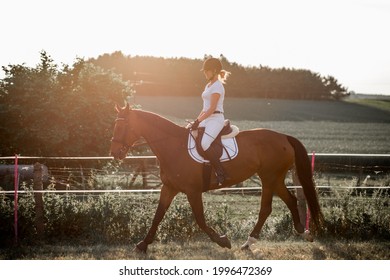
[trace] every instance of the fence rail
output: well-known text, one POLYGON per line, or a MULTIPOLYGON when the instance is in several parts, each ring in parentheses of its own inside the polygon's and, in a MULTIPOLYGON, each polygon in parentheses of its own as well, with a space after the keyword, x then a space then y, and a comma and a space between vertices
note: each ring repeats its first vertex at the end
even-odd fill
MULTIPOLYGON (((159 193, 161 189, 144 189, 122 190, 50 190, 46 189, 44 190, 19 190, 17 194, 40 193, 60 193, 67 194, 65 193, 84 194, 88 194, 117 193, 159 193)), ((370 187, 364 186, 316 186, 317 189, 328 189, 333 188, 347 190, 351 190, 356 189, 360 190, 364 189, 373 190, 390 189, 390 186, 374 186, 370 187)), ((214 193, 223 192, 229 192, 240 191, 244 192, 249 191, 261 191, 263 187, 230 187, 226 188, 222 188, 215 190, 209 191, 214 193)), ((0 194, 14 195, 14 191, 0 191, 0 194)), ((303 188, 300 186, 287 186, 288 189, 298 189, 303 188)))
MULTIPOLYGON (((125 184, 131 187, 138 176, 142 176, 142 184, 143 188, 158 186, 161 182, 159 175, 159 163, 157 159, 153 154, 149 156, 129 156, 124 159, 120 168, 111 174, 104 169, 107 164, 115 162, 112 157, 46 157, 24 156, 18 156, 18 161, 20 165, 32 165, 38 162, 48 167, 51 176, 56 178, 58 183, 63 185, 56 185, 56 189, 60 191, 68 189, 70 184, 73 188, 82 188, 83 193, 88 189, 94 189, 94 187, 86 186, 88 179, 94 176, 97 177, 112 176, 111 179, 126 178, 125 184)), ((341 154, 319 153, 315 155, 315 174, 333 173, 340 177, 350 173, 358 174, 355 186, 364 186, 363 180, 366 178, 367 174, 389 174, 390 170, 390 154, 341 154)), ((0 163, 8 163, 8 170, 15 159, 14 155, 6 157, 0 157, 0 163)), ((333 185, 329 180, 318 184, 333 185)), ((253 182, 258 183, 258 178, 252 178, 253 182)), ((8 179, 12 179, 13 173, 10 173, 8 179)), ((307 154, 311 157, 313 154, 307 154)), ((100 192, 103 190, 96 190, 100 192)), ((0 180, 2 175, 0 174, 0 180)), ((47 179, 47 176, 43 178, 47 179)))
MULTIPOLYGON (((349 154, 345 153, 341 154, 323 153, 315 153, 316 160, 316 164, 340 164, 350 166, 362 165, 363 164, 373 167, 390 169, 390 154, 349 154), (374 161, 376 164, 370 166, 374 161)), ((46 157, 24 156, 18 156, 19 161, 32 164, 39 160, 41 163, 48 162, 64 161, 71 163, 75 161, 79 164, 82 162, 87 163, 91 162, 108 161, 113 161, 113 158, 108 156, 104 157, 46 157)), ((150 156, 129 156, 124 159, 123 162, 143 160, 149 163, 153 163, 157 162, 156 156, 152 155, 150 156)), ((6 156, 4 157, 0 157, 0 161, 8 161, 16 159, 14 156, 6 156)), ((311 156, 312 152, 307 155, 311 156)))

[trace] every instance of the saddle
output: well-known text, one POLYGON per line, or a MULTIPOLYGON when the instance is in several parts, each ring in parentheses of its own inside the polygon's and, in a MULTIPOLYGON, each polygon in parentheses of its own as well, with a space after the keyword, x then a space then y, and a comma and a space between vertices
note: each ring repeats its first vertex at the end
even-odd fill
MULTIPOLYGON (((239 129, 236 125, 231 125, 229 120, 225 120, 225 124, 224 127, 218 136, 214 141, 211 146, 214 150, 214 147, 219 154, 221 162, 228 161, 234 159, 238 154, 238 148, 235 136, 239 133, 239 129)), ((190 130, 188 140, 188 151, 191 158, 200 163, 208 163, 208 159, 206 159, 203 150, 201 146, 201 142, 204 132, 204 128, 200 127, 199 130, 190 130)))
MULTIPOLYGON (((224 127, 216 138, 213 142, 210 147, 216 150, 219 156, 220 161, 226 161, 231 160, 236 157, 238 153, 238 149, 235 137, 238 134, 239 130, 237 126, 231 125, 229 120, 225 120, 224 127)), ((205 191, 209 189, 212 171, 212 168, 201 146, 201 142, 205 131, 205 127, 199 127, 198 129, 190 132, 191 135, 189 136, 188 147, 189 152, 192 158, 197 161, 203 163, 203 190, 205 191), (196 149, 197 154, 196 152, 192 149, 196 149)))
MULTIPOLYGON (((236 126, 232 126, 230 122, 230 120, 226 119, 224 123, 224 127, 223 128, 211 145, 218 153, 219 157, 221 157, 223 153, 223 149, 226 149, 222 142, 222 139, 231 138, 238 134, 238 129, 236 126)), ((206 158, 205 154, 201 146, 201 142, 204 134, 205 132, 205 128, 200 126, 197 130, 197 134, 196 136, 192 135, 195 137, 196 148, 198 153, 204 158, 206 158)), ((231 159, 228 152, 226 151, 229 158, 230 161, 231 159)))

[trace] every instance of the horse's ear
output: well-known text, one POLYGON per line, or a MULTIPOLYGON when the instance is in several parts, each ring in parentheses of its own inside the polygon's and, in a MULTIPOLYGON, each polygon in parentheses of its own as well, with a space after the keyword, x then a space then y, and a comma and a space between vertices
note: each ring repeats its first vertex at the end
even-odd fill
POLYGON ((118 114, 120 112, 120 108, 118 104, 116 102, 115 106, 115 110, 117 111, 118 114))
POLYGON ((134 105, 132 101, 131 100, 131 96, 127 96, 125 101, 126 105, 125 109, 127 110, 131 110, 132 106, 133 105, 134 105))

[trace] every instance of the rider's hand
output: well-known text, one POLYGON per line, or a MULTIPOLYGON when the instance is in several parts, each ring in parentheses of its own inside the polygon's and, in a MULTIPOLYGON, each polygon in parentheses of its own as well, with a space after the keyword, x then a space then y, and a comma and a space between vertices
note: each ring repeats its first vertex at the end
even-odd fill
POLYGON ((198 127, 200 122, 199 122, 197 118, 194 122, 189 123, 186 127, 187 129, 196 130, 198 127))

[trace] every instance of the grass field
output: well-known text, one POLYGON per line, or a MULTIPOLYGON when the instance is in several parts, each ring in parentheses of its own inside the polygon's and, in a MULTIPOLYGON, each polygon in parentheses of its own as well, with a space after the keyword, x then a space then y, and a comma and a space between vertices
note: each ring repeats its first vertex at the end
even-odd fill
POLYGON ((390 98, 382 99, 364 99, 354 98, 351 98, 347 99, 347 101, 352 103, 359 104, 364 106, 368 106, 379 109, 385 111, 390 112, 390 98))
MULTIPOLYGON (((259 123, 273 121, 285 121, 300 122, 305 121, 328 122, 353 123, 390 123, 390 114, 389 110, 381 110, 372 106, 367 106, 374 100, 361 100, 357 103, 340 101, 327 101, 293 100, 262 99, 248 98, 227 98, 225 100, 225 117, 235 121, 242 120, 255 121, 259 123)), ((182 121, 195 118, 198 114, 202 107, 201 97, 135 97, 135 103, 140 104, 143 109, 158 113, 168 117, 177 118, 182 121)), ((387 109, 389 109, 389 102, 383 101, 387 109)))
POLYGON ((233 244, 231 250, 221 248, 213 244, 208 240, 194 240, 190 242, 176 242, 162 243, 156 242, 151 246, 147 254, 139 254, 133 250, 135 244, 121 245, 114 245, 104 244, 94 245, 44 244, 32 246, 24 246, 14 249, 6 254, 0 251, 0 259, 6 259, 51 260, 140 260, 150 260, 390 260, 390 242, 383 241, 379 242, 367 242, 348 241, 337 239, 323 239, 310 243, 304 242, 297 238, 291 238, 290 240, 284 241, 273 241, 261 240, 253 246, 251 251, 243 251, 238 247, 242 244, 233 244))
MULTIPOLYGON (((302 141, 309 152, 314 151, 318 153, 390 153, 390 111, 381 110, 370 106, 346 102, 316 101, 267 100, 261 99, 242 99, 226 98, 225 117, 230 119, 232 123, 237 125, 243 130, 257 128, 269 128, 296 137, 302 141)), ((184 126, 187 119, 191 120, 195 118, 201 109, 201 103, 200 98, 156 97, 137 97, 136 102, 140 104, 144 110, 148 110, 162 115, 174 122, 184 126)))

